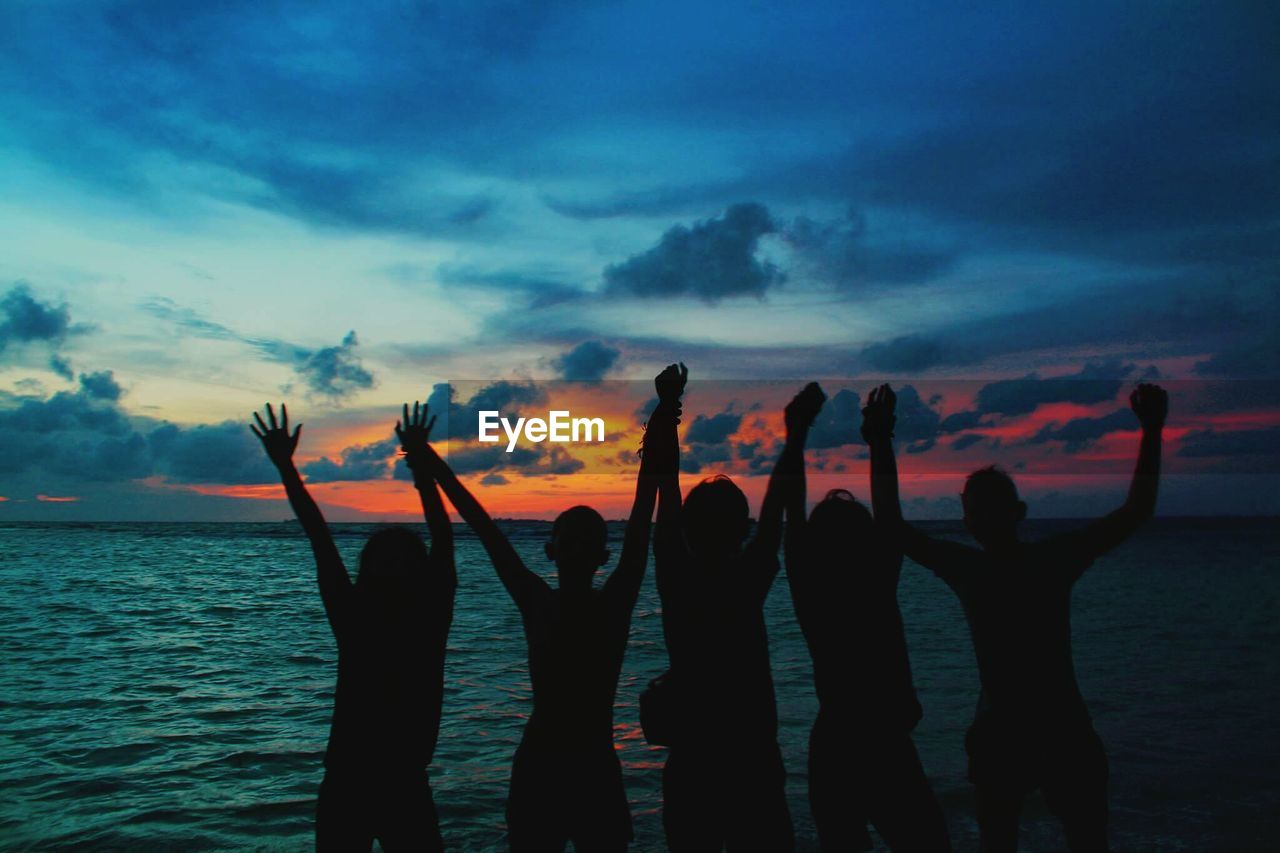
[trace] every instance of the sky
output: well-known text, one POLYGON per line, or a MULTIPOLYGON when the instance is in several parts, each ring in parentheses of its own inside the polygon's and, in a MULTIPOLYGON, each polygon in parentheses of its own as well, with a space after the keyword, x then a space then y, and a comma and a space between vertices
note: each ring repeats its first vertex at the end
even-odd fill
POLYGON ((246 423, 255 407, 284 400, 305 427, 297 461, 331 520, 409 520, 418 510, 390 432, 402 401, 428 398, 462 424, 484 400, 530 416, 572 399, 609 421, 608 448, 538 446, 498 455, 451 427, 450 457, 494 515, 544 518, 585 499, 613 518, 627 515, 650 380, 667 362, 685 361, 691 374, 684 432, 685 481, 728 472, 757 502, 780 440, 780 406, 810 378, 827 388, 829 429, 811 455, 818 485, 866 491, 866 455, 856 436, 858 402, 877 382, 892 381, 912 415, 898 437, 908 515, 952 517, 965 471, 994 462, 1012 471, 1036 515, 1088 515, 1123 495, 1137 437, 1123 400, 1135 381, 1159 380, 1172 390, 1163 514, 1280 514, 1280 50, 1280 11, 1271 3, 956 4, 836 2, 139 3, 5 3, 0 42, 0 520, 283 520, 289 508, 246 423))

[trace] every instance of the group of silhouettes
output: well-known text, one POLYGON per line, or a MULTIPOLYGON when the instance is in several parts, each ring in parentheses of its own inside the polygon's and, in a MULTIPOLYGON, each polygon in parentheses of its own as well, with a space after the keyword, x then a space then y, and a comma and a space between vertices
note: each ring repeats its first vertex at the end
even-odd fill
POLYGON ((523 618, 534 704, 513 759, 506 815, 508 842, 514 851, 625 850, 634 835, 613 729, 615 694, 648 555, 655 506, 654 565, 670 667, 640 698, 642 724, 649 741, 669 747, 662 779, 664 830, 670 851, 790 851, 794 846, 763 607, 784 555, 797 618, 812 657, 819 708, 809 741, 808 774, 810 808, 824 852, 871 849, 870 825, 894 851, 950 851, 946 820, 920 762, 911 733, 921 718, 896 591, 904 554, 941 578, 963 603, 976 655, 982 694, 966 742, 983 850, 1016 850, 1020 807, 1026 795, 1039 788, 1073 851, 1107 850, 1107 760, 1074 677, 1068 605, 1072 586, 1094 559, 1129 536, 1155 509, 1167 395, 1155 385, 1139 384, 1129 399, 1142 428, 1139 460, 1124 506, 1075 532, 1028 544, 1017 535, 1026 510, 1009 475, 992 466, 969 475, 962 494, 964 522, 979 548, 931 537, 902 520, 893 445, 895 393, 885 384, 872 391, 862 412, 861 435, 870 449, 871 511, 845 490, 832 490, 806 514, 804 444, 826 396, 813 382, 785 408, 785 441, 753 528, 746 495, 725 475, 708 479, 680 494, 678 433, 687 369, 669 365, 655 380, 658 401, 646 424, 635 496, 617 566, 598 589, 592 579, 608 559, 606 522, 594 509, 575 505, 555 519, 544 553, 557 566, 558 589, 528 567, 504 534, 428 441, 435 418, 416 402, 395 427, 428 523, 431 548, 406 527, 389 527, 369 537, 353 584, 325 522, 292 461, 301 431, 269 406, 252 427, 277 469, 315 555, 320 592, 339 650, 333 717, 316 812, 317 849, 369 851, 375 837, 386 850, 436 850, 444 848, 428 776, 441 722, 445 652, 457 585, 452 528, 441 492, 476 534, 523 618))

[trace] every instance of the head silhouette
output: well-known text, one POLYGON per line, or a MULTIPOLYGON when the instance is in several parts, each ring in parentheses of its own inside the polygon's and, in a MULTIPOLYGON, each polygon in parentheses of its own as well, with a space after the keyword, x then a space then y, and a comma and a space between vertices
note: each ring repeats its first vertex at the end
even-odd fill
POLYGON ((871 512, 846 489, 831 489, 812 510, 808 520, 810 540, 820 547, 829 545, 845 549, 857 547, 859 540, 864 540, 875 532, 871 512))
POLYGON ((554 520, 550 539, 545 546, 547 557, 555 562, 562 580, 589 580, 600 566, 608 560, 607 539, 608 535, 606 522, 597 511, 589 507, 579 505, 564 511, 554 520))
POLYGON ((968 476, 961 496, 964 513, 964 523, 969 532, 984 546, 1005 544, 1016 540, 1018 525, 1026 516, 1026 504, 1019 499, 1017 489, 1012 479, 1006 472, 993 465, 977 470, 968 476))
POLYGON ((731 479, 723 474, 702 481, 690 490, 683 503, 682 521, 685 538, 691 550, 703 556, 720 556, 736 553, 741 547, 750 527, 749 506, 745 494, 731 479))
POLYGON ((371 535, 360 554, 356 587, 367 602, 381 610, 388 611, 398 610, 397 601, 407 601, 406 591, 415 578, 423 578, 430 568, 427 548, 419 536, 406 527, 386 527, 371 535))
POLYGON ((824 577, 828 582, 835 583, 870 581, 881 577, 874 569, 884 566, 895 567, 899 565, 896 548, 875 524, 870 510, 845 489, 832 489, 810 512, 806 534, 808 546, 816 557, 829 567, 824 577), (847 565, 856 568, 853 572, 841 571, 847 565))

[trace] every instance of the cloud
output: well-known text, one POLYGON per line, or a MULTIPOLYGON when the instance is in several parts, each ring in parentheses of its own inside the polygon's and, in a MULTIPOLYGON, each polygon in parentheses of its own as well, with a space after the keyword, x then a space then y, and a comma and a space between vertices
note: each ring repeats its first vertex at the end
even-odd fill
POLYGON ((0 410, 0 429, 43 435, 73 431, 85 431, 100 435, 120 437, 128 433, 132 428, 129 418, 117 407, 115 398, 105 399, 88 390, 96 385, 96 380, 88 377, 88 382, 75 391, 60 391, 46 399, 23 399, 16 408, 0 410))
POLYGON ((959 436, 951 442, 950 446, 953 451, 961 451, 971 446, 978 444, 984 440, 984 436, 973 433, 964 434, 959 436))
POLYGON ((1116 431, 1131 431, 1138 425, 1135 417, 1129 409, 1119 409, 1103 417, 1084 417, 1072 419, 1063 424, 1051 423, 1045 426, 1027 441, 1031 444, 1039 444, 1047 442, 1063 442, 1065 453, 1074 454, 1086 448, 1104 436, 1116 431))
POLYGON ((913 372, 922 371, 947 361, 945 347, 937 341, 912 334, 872 344, 863 348, 860 354, 862 359, 873 369, 893 372, 913 372))
POLYGON ((87 374, 81 374, 80 379, 81 386, 85 394, 95 399, 101 400, 118 401, 123 393, 120 385, 115 381, 113 371, 108 370, 87 374))
POLYGON ((709 465, 723 465, 731 463, 735 457, 741 458, 742 445, 738 445, 738 454, 730 440, 741 426, 743 415, 727 410, 711 415, 699 414, 689 423, 684 435, 685 446, 680 452, 680 471, 696 475, 709 465))
POLYGON ((260 442, 249 430, 246 424, 234 421, 226 421, 221 423, 183 427, 170 423, 161 424, 148 434, 147 438, 156 473, 173 482, 180 483, 254 484, 276 482, 278 474, 263 452, 260 442))
POLYGON ((318 483, 331 482, 389 479, 399 446, 398 440, 394 435, 384 440, 345 448, 341 451, 337 460, 323 457, 303 465, 300 469, 309 481, 318 483))
POLYGON ((357 353, 358 342, 355 331, 350 331, 338 346, 326 347, 307 354, 296 362, 295 371, 303 379, 308 390, 314 394, 336 400, 348 397, 359 391, 375 387, 374 375, 364 368, 357 353))
POLYGON ((705 467, 713 465, 725 465, 733 461, 732 446, 728 442, 721 444, 692 444, 681 451, 679 468, 682 472, 692 474, 700 473, 705 467))
POLYGON ((519 293, 529 298, 526 310, 550 307, 583 296, 583 290, 565 282, 555 274, 540 274, 514 269, 487 270, 465 265, 440 264, 432 273, 410 265, 402 264, 383 269, 386 275, 402 283, 411 284, 433 279, 444 285, 472 289, 480 288, 507 293, 519 293))
POLYGON ((15 406, 0 408, 0 471, 12 473, 41 470, 90 481, 117 482, 160 476, 173 482, 241 484, 274 482, 278 476, 263 454, 260 444, 243 423, 229 421, 218 424, 187 426, 127 414, 119 405, 122 392, 111 371, 82 374, 77 391, 59 391, 47 398, 20 398, 15 406))
POLYGON ((31 293, 30 288, 24 284, 16 284, 0 300, 0 354, 10 345, 38 341, 56 344, 66 339, 70 328, 70 314, 67 305, 55 305, 38 301, 31 293))
POLYGON ((760 237, 777 232, 777 228, 765 206, 755 203, 741 203, 730 206, 721 217, 695 222, 692 227, 677 225, 668 230, 654 247, 623 262, 605 268, 605 292, 649 298, 696 296, 710 304, 725 298, 746 295, 760 297, 769 289, 783 283, 786 277, 774 264, 757 260, 756 251, 760 237))
POLYGON ((349 331, 338 345, 315 349, 280 339, 244 335, 225 325, 209 319, 187 307, 179 305, 167 297, 152 297, 139 304, 142 310, 181 329, 184 333, 208 339, 234 341, 250 346, 268 361, 290 365, 309 394, 335 402, 352 396, 360 391, 377 387, 376 378, 363 364, 358 353, 359 342, 355 330, 349 331))
POLYGON ((1017 415, 1029 414, 1042 404, 1069 403, 1088 405, 1114 400, 1119 392, 1124 378, 1132 373, 1136 366, 1114 360, 1106 362, 1086 364, 1077 374, 1051 378, 1041 378, 1035 372, 1015 380, 1002 380, 985 385, 976 393, 975 408, 984 414, 1017 415))
MULTIPOLYGON (((1271 335, 1255 340, 1246 340, 1229 345, 1220 352, 1194 364, 1194 372, 1201 375, 1220 376, 1235 378, 1246 378, 1277 375, 1280 370, 1280 343, 1275 339, 1273 325, 1271 335)), ((1272 318, 1280 323, 1280 317, 1272 318)))
POLYGON ((841 389, 827 399, 810 429, 807 444, 810 448, 817 449, 835 448, 850 444, 860 443, 861 409, 859 393, 846 389, 841 389))
POLYGON ((616 363, 621 351, 594 340, 583 342, 554 360, 553 365, 563 379, 574 381, 599 381, 616 363))
POLYGON ((72 326, 69 308, 66 304, 57 305, 39 300, 33 296, 29 286, 23 282, 12 286, 0 299, 0 357, 13 350, 32 344, 45 347, 49 352, 47 365, 50 370, 68 380, 74 379, 74 374, 70 363, 60 352, 61 347, 76 329, 72 326))
POLYGON ((564 448, 556 445, 537 444, 532 446, 518 445, 509 454, 504 446, 471 444, 448 448, 446 460, 452 470, 459 476, 484 472, 491 474, 502 472, 512 472, 524 477, 536 477, 572 474, 585 468, 584 462, 571 456, 564 448))
MULTIPOLYGON (((479 410, 498 411, 505 417, 521 416, 529 406, 540 406, 546 403, 545 390, 532 382, 500 380, 480 386, 465 402, 457 402, 457 390, 449 383, 435 383, 427 401, 430 412, 438 418, 433 435, 454 439, 445 451, 445 459, 457 475, 505 472, 531 477, 571 474, 584 468, 586 464, 559 446, 546 443, 519 444, 508 454, 504 441, 494 444, 480 444, 475 441, 479 410)), ((393 476, 397 479, 411 480, 407 467, 396 465, 393 476)))
POLYGON ((925 401, 914 386, 904 385, 897 392, 895 437, 902 441, 915 445, 916 449, 908 446, 908 452, 922 452, 932 447, 939 432, 941 417, 935 407, 936 399, 925 401))
POLYGON ((709 416, 699 413, 689 425, 685 433, 685 443, 690 444, 724 444, 739 429, 743 415, 725 411, 709 416))
POLYGON ((954 413, 945 417, 939 424, 939 433, 953 433, 960 432, 984 425, 981 412, 969 410, 954 413))
POLYGON ((1180 457, 1193 458, 1228 456, 1275 456, 1280 453, 1280 427, 1224 431, 1209 429, 1192 431, 1182 438, 1176 455, 1180 457))
POLYGON ((925 282, 944 274, 954 266, 955 257, 952 252, 904 243, 895 246, 873 245, 868 242, 866 216, 851 208, 843 219, 820 221, 804 216, 797 217, 782 232, 782 237, 796 253, 800 262, 819 277, 847 287, 868 284, 904 284, 925 282))

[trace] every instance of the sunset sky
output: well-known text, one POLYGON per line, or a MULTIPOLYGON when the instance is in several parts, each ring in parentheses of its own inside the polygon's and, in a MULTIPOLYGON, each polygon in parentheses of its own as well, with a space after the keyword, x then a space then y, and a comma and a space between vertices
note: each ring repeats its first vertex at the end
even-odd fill
POLYGON ((1140 378, 1166 383, 1172 394, 1163 514, 1280 514, 1280 12, 1274 4, 1091 3, 987 6, 907 3, 248 3, 54 2, 5 5, 0 41, 0 520, 283 520, 290 512, 246 422, 256 406, 282 399, 305 425, 298 462, 332 520, 411 519, 417 498, 396 472, 391 427, 405 399, 455 406, 450 458, 495 515, 545 517, 581 501, 625 517, 651 377, 669 361, 684 360, 691 374, 684 430, 685 481, 730 472, 757 501, 780 440, 780 407, 806 380, 820 379, 832 398, 810 460, 815 484, 866 493, 866 460, 856 437, 858 401, 879 381, 893 381, 904 407, 898 442, 908 515, 953 517, 964 473, 994 461, 1013 472, 1037 516, 1092 514, 1122 497, 1137 438, 1123 399, 1140 378), (608 420, 607 445, 490 453, 462 441, 480 400, 531 415, 561 405, 608 420))

